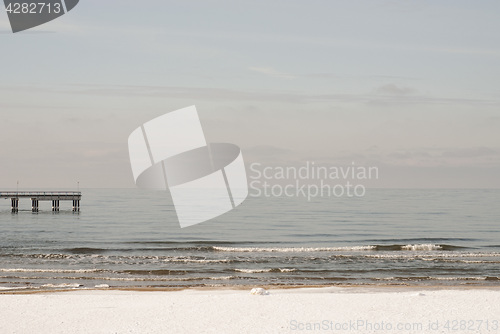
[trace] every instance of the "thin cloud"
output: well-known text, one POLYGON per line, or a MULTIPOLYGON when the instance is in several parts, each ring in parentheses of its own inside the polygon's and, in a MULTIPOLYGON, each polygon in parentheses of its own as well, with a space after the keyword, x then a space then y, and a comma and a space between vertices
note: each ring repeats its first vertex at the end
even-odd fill
POLYGON ((393 152, 386 155, 386 163, 394 165, 419 166, 473 166, 477 167, 486 166, 500 166, 500 149, 488 147, 473 147, 471 148, 461 148, 449 149, 445 148, 437 149, 417 149, 393 152))
POLYGON ((254 101, 267 102, 298 103, 302 104, 328 102, 356 103, 386 105, 392 104, 396 105, 403 104, 408 105, 429 104, 452 105, 460 104, 465 105, 500 105, 500 100, 488 99, 458 98, 439 97, 427 95, 407 94, 399 94, 386 95, 361 93, 357 94, 345 94, 333 93, 315 94, 291 91, 249 90, 237 90, 221 88, 199 87, 164 86, 107 85, 67 85, 63 87, 24 86, 0 86, 0 90, 40 92, 55 92, 63 94, 81 94, 99 96, 111 96, 128 97, 137 96, 176 99, 215 101, 254 101))
POLYGON ((377 147, 376 149, 371 149, 356 151, 351 151, 339 152, 325 156, 307 156, 305 160, 314 161, 320 163, 328 163, 334 161, 338 164, 349 164, 353 162, 357 164, 365 164, 377 166, 412 167, 475 167, 479 168, 488 167, 496 167, 500 166, 500 147, 492 147, 446 148, 430 148, 426 147, 397 150, 384 150, 377 147))
POLYGON ((414 89, 413 88, 401 86, 394 84, 387 84, 376 88, 374 91, 375 94, 384 95, 393 95, 404 96, 414 94, 418 91, 414 89))
POLYGON ((281 148, 273 146, 265 145, 260 145, 262 146, 257 146, 246 148, 244 150, 246 155, 247 154, 258 156, 280 156, 293 153, 294 152, 289 149, 281 148))
POLYGON ((269 67, 250 67, 249 70, 255 72, 269 76, 277 78, 288 79, 293 79, 296 77, 295 76, 288 73, 281 72, 269 67))

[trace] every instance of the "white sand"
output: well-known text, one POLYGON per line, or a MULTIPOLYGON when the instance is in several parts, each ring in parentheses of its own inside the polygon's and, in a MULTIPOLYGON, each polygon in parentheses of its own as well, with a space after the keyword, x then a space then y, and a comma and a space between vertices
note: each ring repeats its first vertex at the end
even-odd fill
POLYGON ((365 288, 322 288, 313 289, 269 290, 270 295, 251 295, 249 290, 194 290, 157 292, 114 291, 108 290, 63 292, 55 293, 0 295, 0 333, 202 333, 431 333, 500 333, 500 289, 413 290, 396 288, 369 289, 365 288), (397 326, 408 326, 406 330, 397 326))

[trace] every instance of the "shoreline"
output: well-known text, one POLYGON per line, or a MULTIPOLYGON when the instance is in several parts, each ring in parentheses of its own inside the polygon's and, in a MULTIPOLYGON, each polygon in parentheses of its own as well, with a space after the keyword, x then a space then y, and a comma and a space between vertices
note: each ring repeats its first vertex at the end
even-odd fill
POLYGON ((297 291, 306 290, 314 290, 318 292, 325 289, 332 289, 345 290, 345 292, 399 292, 426 291, 463 290, 500 290, 500 285, 402 285, 394 285, 386 284, 384 285, 260 285, 238 286, 190 287, 127 287, 87 288, 83 287, 73 288, 16 288, 0 290, 0 295, 21 295, 44 294, 51 294, 63 292, 95 292, 93 291, 106 292, 120 291, 129 292, 168 292, 191 291, 203 292, 232 291, 249 291, 255 288, 262 288, 269 291, 274 291, 293 290, 297 291))

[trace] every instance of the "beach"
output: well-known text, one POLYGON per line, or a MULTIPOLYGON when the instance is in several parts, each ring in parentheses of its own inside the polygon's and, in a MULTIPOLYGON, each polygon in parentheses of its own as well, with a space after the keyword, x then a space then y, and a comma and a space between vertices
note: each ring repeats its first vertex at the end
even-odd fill
POLYGON ((33 293, 9 293, 0 295, 1 333, 498 333, 500 329, 500 289, 490 287, 461 288, 356 287, 325 287, 319 288, 267 289, 268 294, 252 295, 249 289, 188 289, 175 291, 141 290, 81 290, 33 293))

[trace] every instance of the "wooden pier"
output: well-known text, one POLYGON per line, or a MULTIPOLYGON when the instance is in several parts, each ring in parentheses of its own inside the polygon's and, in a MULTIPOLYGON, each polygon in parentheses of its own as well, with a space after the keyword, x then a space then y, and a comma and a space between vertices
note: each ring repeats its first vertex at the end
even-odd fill
POLYGON ((31 191, 15 192, 12 191, 8 192, 0 192, 0 198, 7 199, 11 199, 11 206, 13 214, 19 212, 19 198, 30 198, 32 205, 32 212, 39 212, 39 201, 52 201, 52 211, 57 213, 60 209, 60 201, 69 201, 71 200, 73 204, 72 207, 73 212, 79 212, 80 210, 81 192, 59 192, 57 191, 49 192, 31 191))

